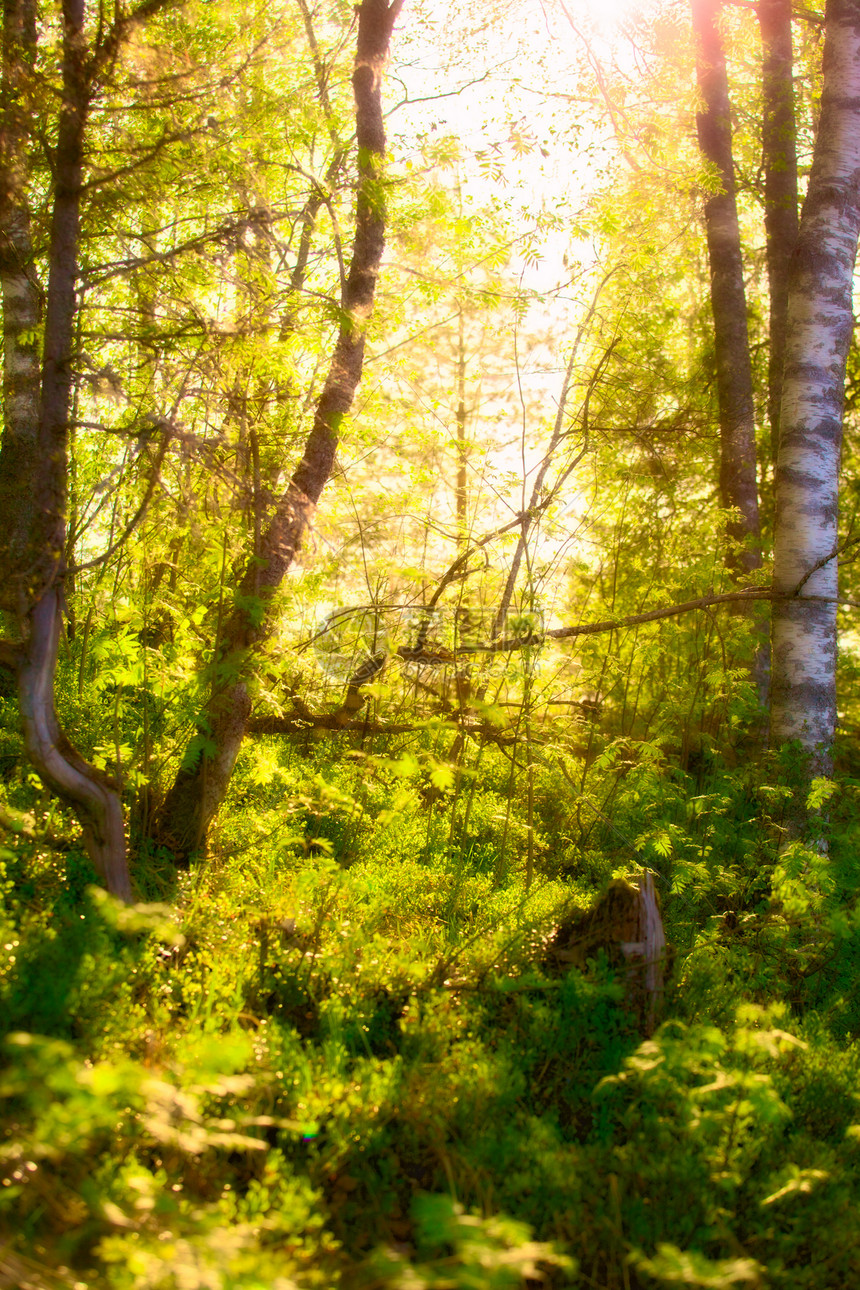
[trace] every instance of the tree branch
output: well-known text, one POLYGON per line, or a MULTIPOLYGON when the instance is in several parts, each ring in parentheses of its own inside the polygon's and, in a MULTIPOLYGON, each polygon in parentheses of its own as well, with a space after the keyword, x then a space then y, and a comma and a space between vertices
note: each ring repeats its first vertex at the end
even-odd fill
POLYGON ((172 436, 172 427, 168 424, 163 428, 161 441, 158 446, 145 493, 137 511, 117 539, 101 555, 83 563, 71 566, 70 573, 76 574, 105 564, 116 551, 122 547, 144 516, 160 478, 160 470, 172 436))

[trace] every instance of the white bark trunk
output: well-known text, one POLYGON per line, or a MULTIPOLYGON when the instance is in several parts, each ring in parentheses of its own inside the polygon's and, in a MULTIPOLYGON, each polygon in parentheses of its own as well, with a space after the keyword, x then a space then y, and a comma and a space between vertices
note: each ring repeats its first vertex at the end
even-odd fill
POLYGON ((774 589, 793 598, 773 604, 772 740, 777 745, 796 739, 811 756, 812 773, 829 773, 836 716, 835 702, 838 478, 841 443, 845 367, 853 327, 852 288, 860 218, 860 0, 827 0, 825 23, 824 91, 811 175, 791 271, 777 475, 774 589))

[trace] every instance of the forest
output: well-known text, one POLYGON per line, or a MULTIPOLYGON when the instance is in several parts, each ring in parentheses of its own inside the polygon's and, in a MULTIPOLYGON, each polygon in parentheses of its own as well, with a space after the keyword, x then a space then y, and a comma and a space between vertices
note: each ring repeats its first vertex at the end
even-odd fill
POLYGON ((657 1290, 662 1287, 846 1290, 860 1275, 860 373, 852 296, 860 219, 860 0, 105 0, 4 0, 0 81, 0 297, 3 364, 0 469, 0 1290, 657 1290))

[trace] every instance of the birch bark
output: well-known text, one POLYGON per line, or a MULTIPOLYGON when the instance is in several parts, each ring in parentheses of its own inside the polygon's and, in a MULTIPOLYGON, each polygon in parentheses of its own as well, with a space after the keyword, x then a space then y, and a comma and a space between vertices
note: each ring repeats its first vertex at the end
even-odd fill
POLYGON ((825 15, 824 86, 812 168, 791 269, 776 492, 774 587, 788 599, 773 602, 773 671, 771 733, 775 745, 798 739, 808 755, 810 774, 830 773, 836 717, 836 598, 838 587, 838 483, 846 360, 853 330, 852 289, 860 219, 860 0, 827 0, 825 15))

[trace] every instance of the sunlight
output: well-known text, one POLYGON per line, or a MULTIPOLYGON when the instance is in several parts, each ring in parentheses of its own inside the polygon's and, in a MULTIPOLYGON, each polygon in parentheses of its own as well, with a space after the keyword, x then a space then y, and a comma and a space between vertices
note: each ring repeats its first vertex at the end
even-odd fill
POLYGON ((659 0, 556 0, 558 10, 564 17, 567 23, 584 32, 588 27, 608 38, 626 23, 642 16, 648 11, 656 8, 659 0))
POLYGON ((608 33, 653 4, 653 0, 566 0, 559 0, 559 6, 567 15, 570 22, 577 25, 584 20, 603 33, 608 33))

